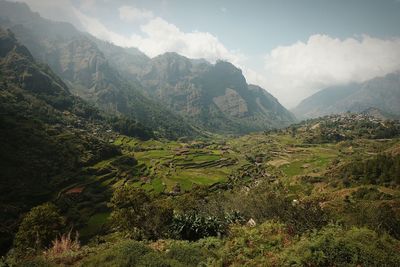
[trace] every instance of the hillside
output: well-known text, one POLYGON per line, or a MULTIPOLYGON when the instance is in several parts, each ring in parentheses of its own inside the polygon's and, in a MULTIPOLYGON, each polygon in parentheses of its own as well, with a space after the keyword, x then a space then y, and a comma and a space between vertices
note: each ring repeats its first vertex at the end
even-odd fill
POLYGON ((71 88, 71 92, 94 104, 101 109, 111 114, 118 115, 124 115, 131 118, 152 129, 158 136, 175 139, 179 137, 199 135, 199 131, 189 124, 186 120, 160 105, 158 101, 154 101, 144 96, 140 84, 126 81, 109 62, 97 45, 93 38, 77 30, 71 25, 67 23, 55 22, 41 18, 38 14, 31 12, 27 4, 0 1, 0 25, 11 29, 18 40, 28 48, 36 59, 49 65, 67 84, 71 88))
POLYGON ((289 112, 271 95, 259 86, 248 85, 240 69, 228 62, 220 61, 214 64, 203 61, 197 62, 174 53, 166 53, 152 59, 144 69, 137 77, 148 95, 158 98, 170 108, 190 118, 198 124, 211 131, 243 133, 271 128, 286 126, 295 121, 293 115, 289 112))
POLYGON ((392 73, 383 77, 379 77, 372 79, 360 84, 353 84, 328 88, 320 91, 302 101, 297 107, 292 110, 294 114, 300 118, 315 118, 321 116, 332 114, 343 113, 348 111, 353 112, 362 112, 371 108, 379 109, 390 116, 398 118, 400 115, 400 109, 398 104, 400 100, 400 73, 392 73))
POLYGON ((2 250, 9 245, 10 235, 15 230, 16 221, 21 213, 40 203, 53 197, 54 189, 74 180, 81 167, 92 164, 102 159, 120 154, 117 148, 109 144, 106 132, 112 126, 98 123, 101 118, 99 111, 71 94, 65 84, 47 67, 36 63, 28 50, 17 42, 13 34, 0 28, 0 75, 1 79, 0 102, 0 111, 2 149, 0 154, 2 174, 0 191, 1 205, 1 227, 2 235, 1 246, 2 250))

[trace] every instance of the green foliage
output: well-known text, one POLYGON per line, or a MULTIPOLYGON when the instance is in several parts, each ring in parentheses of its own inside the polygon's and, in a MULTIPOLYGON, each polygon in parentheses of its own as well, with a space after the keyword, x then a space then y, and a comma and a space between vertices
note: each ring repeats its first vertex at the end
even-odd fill
POLYGON ((239 191, 234 192, 230 198, 236 208, 247 218, 252 218, 257 222, 274 219, 278 220, 287 224, 291 231, 295 233, 302 233, 309 230, 321 228, 329 222, 330 216, 327 211, 323 210, 320 206, 318 200, 309 199, 293 202, 294 196, 289 195, 287 189, 282 185, 277 184, 272 185, 267 182, 264 182, 253 188, 251 190, 248 194, 243 194, 239 191))
POLYGON ((380 236, 376 232, 363 228, 354 228, 347 230, 337 226, 329 226, 318 232, 313 233, 309 236, 303 236, 300 241, 294 244, 293 246, 282 253, 281 258, 283 266, 400 266, 399 246, 400 242, 386 235, 380 236))
POLYGON ((361 161, 355 160, 346 165, 342 167, 339 173, 341 175, 344 177, 349 177, 352 181, 357 182, 361 182, 367 184, 400 184, 400 155, 378 154, 378 155, 366 160, 361 161))
POLYGON ((358 138, 377 139, 398 137, 400 134, 400 122, 393 120, 382 120, 367 115, 347 113, 349 114, 331 115, 314 119, 310 119, 294 125, 284 130, 285 131, 291 133, 295 130, 303 139, 305 143, 316 144, 339 142, 345 140, 353 140, 358 138))
POLYGON ((156 252, 152 252, 142 256, 140 260, 137 265, 137 267, 183 267, 188 266, 175 260, 171 259, 170 259, 164 255, 156 252))
POLYGON ((4 253, 11 245, 10 239, 17 230, 19 216, 34 206, 52 199, 53 195, 66 184, 70 185, 83 177, 76 174, 85 166, 90 165, 100 160, 120 154, 117 149, 104 140, 105 133, 100 131, 107 127, 98 110, 81 99, 72 95, 64 82, 51 71, 49 67, 40 64, 35 61, 27 49, 18 43, 13 34, 0 29, 0 76, 2 80, 0 86, 0 138, 1 142, 0 159, 0 168, 2 172, 0 191, 0 222, 1 226, 0 253, 4 253))
POLYGON ((210 243, 215 245, 215 241, 210 241, 197 243, 177 241, 168 242, 164 250, 158 251, 150 248, 141 242, 129 240, 127 241, 119 242, 104 250, 95 251, 94 255, 91 256, 83 261, 82 266, 115 266, 122 267, 127 266, 148 267, 152 266, 157 267, 183 267, 187 266, 191 267, 200 266, 205 266, 210 256, 213 259, 213 254, 211 249, 215 249, 215 246, 211 247, 210 243))
POLYGON ((219 218, 215 216, 210 216, 202 215, 196 212, 191 212, 185 214, 177 215, 175 216, 171 227, 173 232, 178 238, 186 240, 197 240, 201 238, 212 236, 220 236, 225 234, 227 229, 227 223, 219 218))
POLYGON ((168 227, 172 220, 172 209, 162 201, 152 201, 145 191, 134 186, 125 185, 116 189, 110 201, 110 207, 113 209, 110 220, 115 229, 125 232, 134 237, 138 238, 142 237, 152 239, 156 239, 161 237, 167 233, 168 227))
POLYGON ((83 262, 82 266, 90 267, 107 266, 124 267, 137 266, 138 262, 139 262, 141 257, 146 254, 151 252, 151 249, 139 242, 130 240, 128 241, 124 241, 114 245, 110 248, 100 252, 88 258, 83 262))
POLYGON ((169 258, 176 260, 182 263, 186 266, 198 266, 200 262, 205 262, 207 258, 207 256, 199 247, 195 247, 194 244, 186 243, 175 243, 170 247, 169 248, 167 254, 169 258))
POLYGON ((383 202, 381 203, 377 202, 375 203, 367 202, 365 203, 361 202, 348 205, 346 211, 345 211, 350 218, 352 224, 354 225, 367 227, 376 231, 379 233, 388 233, 394 237, 400 239, 400 214, 397 212, 395 207, 393 207, 388 203, 383 202))
POLYGON ((356 191, 352 193, 352 197, 356 199, 373 200, 380 200, 391 199, 394 197, 392 196, 384 193, 380 191, 375 187, 361 187, 356 191))
POLYGON ((24 260, 20 262, 18 262, 18 266, 21 267, 55 267, 56 265, 51 263, 46 260, 42 258, 36 258, 32 260, 24 260))
POLYGON ((144 125, 137 121, 129 118, 123 117, 112 117, 114 118, 110 119, 111 124, 114 129, 122 134, 132 137, 136 137, 142 140, 147 140, 155 137, 152 131, 144 126, 144 125))
POLYGON ((33 208, 30 212, 26 214, 21 223, 15 238, 15 246, 18 250, 22 250, 31 249, 35 251, 38 250, 43 249, 49 245, 52 240, 54 240, 64 227, 64 219, 60 215, 56 207, 53 204, 47 203, 33 208))
POLYGON ((289 234, 284 224, 273 221, 269 221, 255 227, 238 226, 231 228, 229 235, 221 251, 223 262, 223 266, 268 266, 273 265, 277 262, 276 255, 289 244, 292 238, 289 234))

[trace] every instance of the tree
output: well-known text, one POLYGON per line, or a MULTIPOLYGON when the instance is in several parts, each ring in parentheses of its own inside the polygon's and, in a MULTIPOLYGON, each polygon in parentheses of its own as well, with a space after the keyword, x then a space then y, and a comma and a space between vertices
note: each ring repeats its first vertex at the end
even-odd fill
POLYGON ((23 219, 20 225, 17 233, 15 239, 15 247, 18 249, 28 249, 39 250, 44 248, 49 245, 51 241, 55 239, 65 226, 65 221, 63 217, 61 217, 57 208, 54 204, 46 203, 39 206, 32 208, 26 215, 23 219))
POLYGON ((172 220, 173 214, 172 209, 161 201, 152 201, 145 191, 136 187, 128 185, 124 185, 116 189, 110 202, 110 206, 112 207, 111 220, 113 226, 118 230, 127 233, 134 237, 154 239, 166 234, 168 227, 172 220))

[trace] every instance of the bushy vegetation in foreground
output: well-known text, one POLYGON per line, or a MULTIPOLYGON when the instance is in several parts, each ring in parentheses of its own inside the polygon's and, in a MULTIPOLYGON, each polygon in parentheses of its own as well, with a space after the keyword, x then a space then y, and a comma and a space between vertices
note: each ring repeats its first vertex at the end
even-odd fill
POLYGON ((70 264, 76 266, 144 266, 265 266, 400 266, 400 242, 387 235, 380 235, 373 231, 366 228, 347 228, 337 225, 328 225, 324 228, 299 235, 292 234, 288 229, 287 225, 274 221, 268 221, 254 227, 234 225, 230 227, 229 234, 223 239, 211 237, 193 242, 172 240, 160 240, 155 242, 128 240, 109 242, 92 247, 83 247, 78 251, 61 253, 55 257, 39 256, 32 260, 25 262, 25 266, 55 266, 62 264, 70 264))
POLYGON ((247 194, 238 188, 230 191, 213 193, 206 188, 197 188, 194 192, 172 197, 155 197, 132 185, 123 185, 116 189, 109 204, 112 209, 108 234, 99 237, 87 245, 81 246, 67 234, 58 239, 56 234, 68 231, 63 225, 64 220, 53 205, 47 204, 34 208, 26 216, 21 225, 17 235, 15 249, 10 252, 7 258, 8 264, 31 266, 57 266, 61 265, 84 266, 400 266, 400 242, 396 237, 395 227, 399 222, 393 219, 394 214, 381 206, 377 207, 363 207, 359 199, 382 197, 373 190, 363 189, 354 192, 351 199, 344 199, 346 212, 320 207, 321 199, 312 198, 297 200, 298 195, 289 192, 287 186, 280 183, 264 181, 248 189, 247 194), (29 257, 20 253, 21 249, 32 252, 29 257), (236 207, 238 211, 227 213, 232 207, 236 207), (51 242, 51 238, 55 238, 58 242, 51 242))

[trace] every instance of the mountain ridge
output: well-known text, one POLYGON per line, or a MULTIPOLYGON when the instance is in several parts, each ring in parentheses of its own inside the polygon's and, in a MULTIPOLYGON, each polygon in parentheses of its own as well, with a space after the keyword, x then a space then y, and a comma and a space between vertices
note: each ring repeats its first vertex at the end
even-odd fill
POLYGON ((324 89, 305 99, 295 108, 291 111, 301 118, 313 118, 326 115, 338 113, 343 113, 348 111, 353 112, 362 112, 370 108, 374 108, 378 109, 392 117, 400 117, 400 108, 398 104, 400 101, 400 72, 394 72, 381 77, 376 77, 361 83, 354 83, 347 85, 335 86, 324 89))
POLYGON ((0 1, 0 16, 10 20, 3 20, 0 24, 11 29, 20 42, 27 46, 36 59, 48 64, 68 85, 73 93, 95 104, 104 111, 117 116, 124 115, 136 120, 154 131, 157 136, 175 139, 184 136, 196 136, 201 134, 197 128, 193 126, 185 119, 166 108, 157 101, 144 96, 140 89, 140 84, 127 81, 109 63, 107 59, 97 46, 92 37, 85 33, 80 32, 68 23, 60 23, 47 20, 32 12, 31 19, 27 21, 18 17, 8 16, 22 9, 29 9, 28 5, 0 1), (70 31, 62 31, 66 26, 70 31), (58 26, 62 25, 61 30, 58 26))
POLYGON ((219 129, 223 132, 227 131, 246 132, 286 126, 294 121, 294 117, 270 94, 265 90, 258 86, 249 85, 239 68, 226 61, 218 61, 214 64, 201 60, 194 62, 193 60, 172 52, 167 52, 152 59, 147 66, 141 73, 137 73, 137 77, 148 95, 152 95, 180 114, 189 117, 207 129, 219 129))

